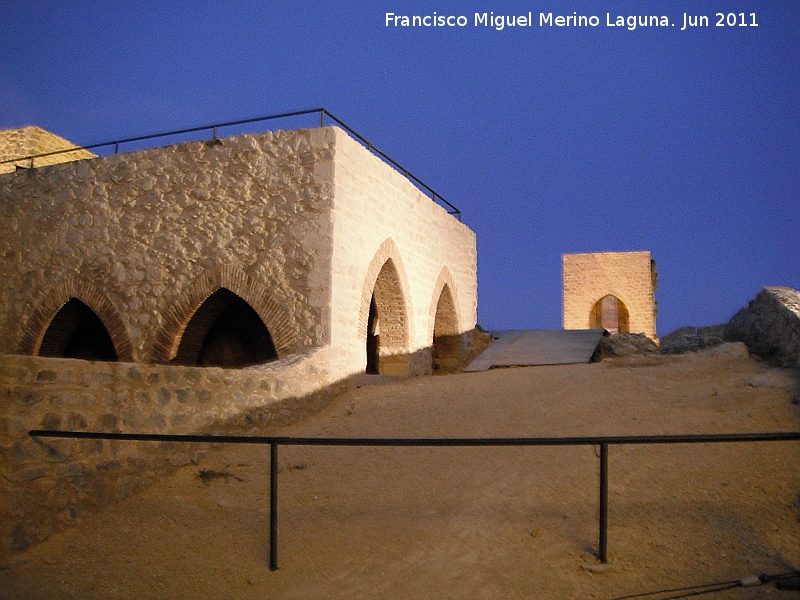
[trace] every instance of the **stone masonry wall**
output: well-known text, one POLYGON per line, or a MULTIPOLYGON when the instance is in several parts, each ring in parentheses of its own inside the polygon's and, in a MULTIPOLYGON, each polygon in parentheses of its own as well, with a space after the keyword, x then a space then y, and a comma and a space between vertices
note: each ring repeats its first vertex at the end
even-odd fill
POLYGON ((586 329, 590 327, 590 317, 592 309, 596 302, 606 295, 613 295, 623 302, 629 311, 631 333, 643 333, 652 339, 656 338, 655 308, 654 291, 651 270, 651 254, 647 251, 613 252, 570 254, 563 254, 563 325, 565 329, 586 329))
POLYGON ((725 334, 728 340, 744 342, 752 352, 766 358, 771 358, 783 366, 800 368, 800 292, 787 287, 774 286, 764 288, 748 305, 737 313, 728 323, 725 334))
POLYGON ((336 180, 333 208, 334 236, 332 294, 332 344, 336 349, 337 368, 349 372, 363 371, 366 359, 365 341, 370 299, 381 267, 391 259, 402 294, 394 297, 405 306, 397 306, 395 311, 406 311, 405 340, 396 374, 430 372, 432 340, 437 304, 444 285, 450 289, 454 303, 455 332, 459 334, 474 329, 477 317, 477 255, 475 234, 420 191, 406 178, 337 128, 333 128, 326 134, 336 150, 330 176, 336 180))
POLYGON ((181 433, 204 431, 221 423, 261 425, 301 416, 309 407, 303 398, 365 369, 368 313, 372 292, 382 295, 381 345, 388 348, 388 374, 429 373, 439 298, 439 335, 467 337, 477 321, 476 235, 336 126, 193 142, 0 175, 0 262, 3 281, 0 296, 0 555, 46 538, 50 531, 74 521, 86 507, 103 505, 148 484, 160 470, 198 458, 197 449, 153 445, 28 439, 29 429, 63 429, 181 433), (239 370, 167 366, 189 319, 205 298, 223 286, 249 303, 268 327, 280 358, 275 362, 239 370), (106 325, 121 363, 36 357, 44 332, 61 306, 74 297, 88 305, 106 325))
POLYGON ((9 553, 46 539, 51 532, 75 522, 88 508, 101 507, 149 485, 156 476, 173 467, 200 460, 204 447, 197 445, 31 438, 27 432, 33 429, 79 430, 114 432, 177 433, 216 432, 234 425, 242 435, 251 429, 301 418, 309 411, 316 410, 325 399, 308 395, 330 382, 326 347, 266 365, 240 370, 96 362, 80 360, 0 355, 0 566, 9 553))
POLYGON ((333 149, 312 147, 310 129, 231 137, 211 142, 195 142, 0 175, 0 258, 4 282, 0 292, 0 353, 31 354, 53 314, 72 295, 87 303, 103 320, 115 341, 131 347, 125 360, 145 363, 168 360, 170 345, 198 303, 221 285, 242 296, 264 319, 282 356, 328 343, 332 224, 330 213, 333 185, 316 181, 314 168, 333 159, 333 149))
POLYGON ((65 139, 35 126, 29 126, 20 129, 0 130, 0 174, 14 172, 17 164, 23 168, 29 168, 57 164, 91 158, 97 156, 88 150, 79 150, 33 159, 33 165, 30 160, 22 160, 11 163, 2 163, 2 161, 23 157, 69 149, 78 147, 65 139))

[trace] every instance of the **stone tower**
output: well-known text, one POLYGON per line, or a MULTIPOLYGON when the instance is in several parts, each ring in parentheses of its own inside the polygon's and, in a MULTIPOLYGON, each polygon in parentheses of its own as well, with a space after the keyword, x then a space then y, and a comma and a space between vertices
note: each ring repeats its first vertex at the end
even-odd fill
POLYGON ((605 328, 611 333, 643 333, 652 339, 656 339, 655 287, 656 283, 655 264, 649 251, 613 252, 563 254, 563 329, 605 328))

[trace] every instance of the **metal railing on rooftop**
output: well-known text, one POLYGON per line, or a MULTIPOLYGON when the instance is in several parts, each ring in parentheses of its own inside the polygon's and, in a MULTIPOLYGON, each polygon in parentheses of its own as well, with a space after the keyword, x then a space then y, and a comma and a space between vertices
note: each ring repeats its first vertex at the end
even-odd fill
POLYGON ((0 161, 0 165, 10 163, 17 163, 23 161, 30 161, 30 168, 34 168, 35 159, 53 156, 83 150, 114 147, 114 154, 119 153, 121 145, 206 131, 212 132, 212 139, 217 139, 219 129, 279 119, 315 114, 319 114, 319 126, 324 128, 326 116, 366 146, 366 148, 383 159, 398 170, 406 177, 428 193, 433 201, 443 206, 448 213, 461 221, 461 211, 425 183, 388 155, 325 108, 317 108, 226 122, 128 138, 84 146, 76 146, 71 148, 33 155, 24 156, 0 161))
POLYGON ((122 441, 199 442, 253 444, 270 445, 270 543, 269 566, 272 571, 278 570, 278 445, 417 447, 581 446, 590 445, 600 447, 599 526, 598 557, 602 563, 608 563, 608 450, 610 445, 767 442, 800 440, 800 431, 724 434, 624 436, 557 437, 543 438, 324 438, 265 436, 242 436, 195 434, 151 434, 33 430, 28 433, 33 437, 45 437, 114 440, 122 441))

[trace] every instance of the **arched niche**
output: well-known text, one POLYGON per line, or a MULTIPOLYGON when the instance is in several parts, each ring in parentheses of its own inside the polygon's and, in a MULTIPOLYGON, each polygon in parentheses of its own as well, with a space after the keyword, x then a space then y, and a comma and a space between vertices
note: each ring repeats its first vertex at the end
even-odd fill
POLYGON ((590 316, 590 328, 602 328, 606 330, 611 334, 626 333, 630 332, 630 319, 629 312, 625 304, 620 299, 613 295, 606 295, 597 301, 593 306, 590 316))
POLYGON ((117 361, 119 357, 107 328, 95 312, 79 299, 72 297, 61 307, 52 319, 44 333, 38 351, 38 356, 107 361, 117 361))
POLYGON ((399 274, 393 260, 390 258, 383 264, 375 282, 370 301, 366 340, 367 346, 367 372, 380 373, 396 372, 399 362, 407 361, 406 355, 408 347, 408 314, 399 274))
POLYGON ((176 354, 171 363, 189 366, 213 366, 227 368, 239 368, 269 362, 277 359, 278 355, 269 330, 254 309, 240 297, 226 288, 220 288, 209 296, 197 309, 187 324, 180 338, 176 354))
MULTIPOLYGON (((230 266, 222 266, 210 270, 200 276, 182 292, 178 296, 163 313, 164 323, 157 333, 153 353, 153 361, 159 363, 175 363, 181 342, 190 339, 198 340, 197 334, 186 338, 186 331, 195 316, 208 299, 218 291, 223 289, 239 298, 257 314, 262 325, 266 327, 273 342, 276 353, 282 357, 296 351, 297 325, 287 312, 272 298, 261 282, 230 266)), ((199 354, 199 348, 194 348, 191 353, 182 350, 180 363, 184 364, 196 361, 199 354), (184 358, 190 355, 195 359, 184 358)), ((216 306, 218 298, 209 306, 216 306)))
POLYGON ((432 343, 432 367, 434 373, 455 372, 461 365, 461 340, 458 330, 458 319, 455 301, 449 285, 445 283, 441 290, 436 306, 432 343))

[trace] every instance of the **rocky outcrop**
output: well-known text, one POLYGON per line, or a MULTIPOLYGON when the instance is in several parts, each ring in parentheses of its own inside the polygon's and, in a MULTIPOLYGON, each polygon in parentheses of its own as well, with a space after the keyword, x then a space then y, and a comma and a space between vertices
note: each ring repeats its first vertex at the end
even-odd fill
POLYGON ((748 305, 737 313, 729 322, 726 328, 726 339, 745 342, 751 352, 785 367, 800 367, 800 292, 787 287, 772 286, 764 288, 748 305))
POLYGON ((601 360, 614 357, 631 356, 638 356, 656 353, 658 352, 658 347, 653 340, 649 338, 643 333, 623 333, 621 334, 603 336, 600 341, 597 352, 597 358, 601 360))

